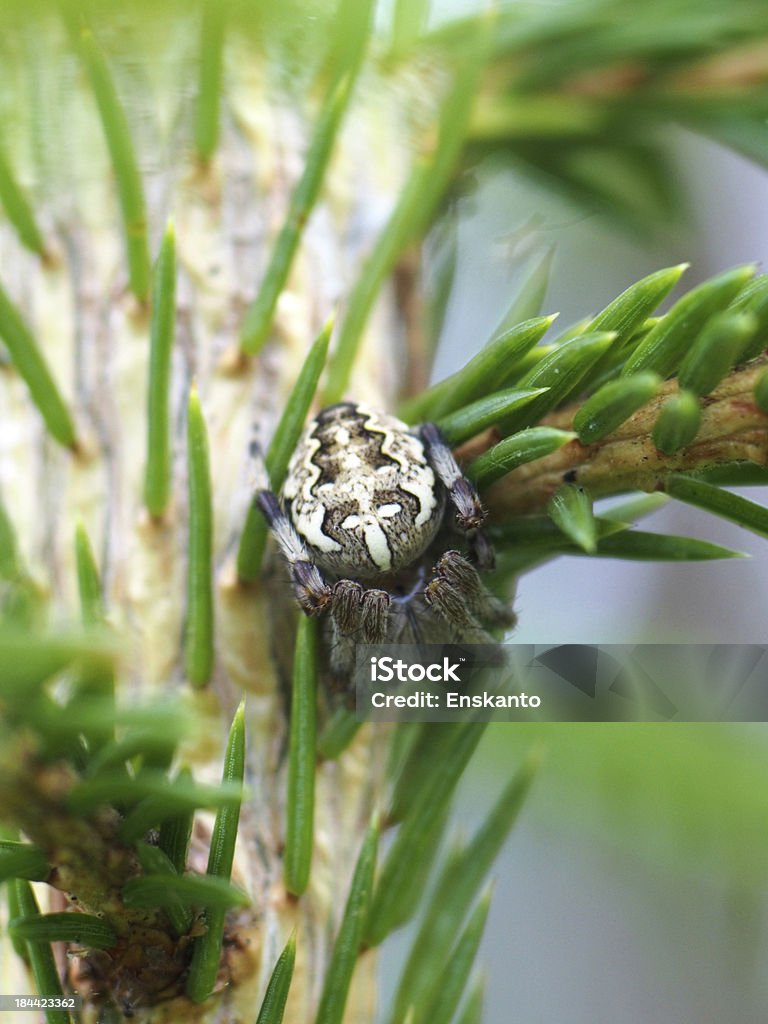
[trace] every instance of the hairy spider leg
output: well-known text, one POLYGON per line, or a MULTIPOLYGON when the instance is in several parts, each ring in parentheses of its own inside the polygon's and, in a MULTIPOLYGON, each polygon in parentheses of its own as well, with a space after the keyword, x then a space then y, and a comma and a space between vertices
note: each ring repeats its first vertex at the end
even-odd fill
POLYGON ((310 616, 318 615, 324 611, 333 598, 333 590, 326 582, 316 565, 312 562, 303 542, 293 526, 274 492, 262 490, 255 495, 255 499, 277 541, 281 551, 288 565, 296 598, 303 611, 310 616))
POLYGON ((332 625, 331 669, 338 676, 349 676, 354 665, 356 643, 377 644, 385 641, 388 633, 391 598, 385 591, 378 589, 366 589, 358 582, 342 578, 334 585, 330 609, 332 625))
POLYGON ((435 566, 432 579, 425 590, 425 600, 458 634, 469 638, 474 635, 487 638, 488 634, 480 627, 480 622, 487 622, 494 625, 507 626, 514 624, 515 616, 507 606, 488 591, 475 568, 465 557, 455 550, 449 550, 442 555, 435 566))
POLYGON ((351 637, 360 630, 364 589, 360 582, 344 579, 337 582, 333 589, 333 597, 331 605, 331 614, 334 625, 338 633, 342 636, 351 637))
POLYGON ((339 633, 346 636, 356 636, 361 643, 374 644, 383 642, 386 638, 388 630, 388 616, 391 603, 390 595, 384 590, 372 588, 367 590, 358 582, 347 579, 341 579, 334 585, 331 606, 331 612, 334 623, 339 633))
POLYGON ((425 446, 430 464, 447 491, 449 498, 456 510, 456 522, 460 528, 467 531, 476 529, 482 525, 485 519, 485 513, 475 488, 463 474, 450 448, 436 426, 431 423, 423 423, 420 429, 421 438, 425 446))
POLYGON ((437 476, 445 487, 449 498, 456 511, 455 521, 458 527, 467 534, 470 549, 480 569, 489 570, 494 566, 493 549, 480 528, 485 521, 486 515, 476 490, 472 484, 463 474, 449 446, 436 426, 428 422, 420 426, 420 435, 425 447, 429 462, 437 476))

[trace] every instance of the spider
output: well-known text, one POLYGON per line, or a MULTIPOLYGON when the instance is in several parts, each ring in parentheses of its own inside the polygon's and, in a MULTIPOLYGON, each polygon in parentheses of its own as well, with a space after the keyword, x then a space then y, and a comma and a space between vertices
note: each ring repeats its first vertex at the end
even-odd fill
POLYGON ((450 449, 435 424, 425 423, 412 429, 396 418, 359 403, 345 402, 327 407, 309 422, 292 456, 280 497, 266 489, 258 490, 255 497, 285 559, 299 606, 307 616, 325 616, 332 675, 346 681, 352 671, 356 644, 488 641, 486 629, 513 623, 512 611, 486 589, 478 572, 493 567, 493 552, 481 528, 486 516, 474 487, 463 475, 450 449), (443 538, 452 531, 464 534, 468 555, 445 545, 443 538), (451 505, 454 517, 445 515, 451 505))

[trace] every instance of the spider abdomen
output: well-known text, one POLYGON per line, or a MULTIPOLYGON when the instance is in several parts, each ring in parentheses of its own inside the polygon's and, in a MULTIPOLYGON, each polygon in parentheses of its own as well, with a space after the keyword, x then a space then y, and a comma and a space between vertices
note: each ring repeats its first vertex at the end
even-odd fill
POLYGON ((294 527, 320 567, 339 576, 368 579, 399 570, 419 559, 436 535, 445 507, 445 491, 429 464, 422 440, 399 419, 360 404, 344 403, 323 409, 308 425, 290 462, 281 497, 294 527))

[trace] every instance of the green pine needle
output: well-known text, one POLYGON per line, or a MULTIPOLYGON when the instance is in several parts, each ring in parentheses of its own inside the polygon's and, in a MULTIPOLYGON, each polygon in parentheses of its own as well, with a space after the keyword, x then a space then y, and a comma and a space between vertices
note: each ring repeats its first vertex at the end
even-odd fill
POLYGON ((683 263, 676 266, 662 269, 647 276, 631 285, 596 316, 589 325, 589 331, 611 331, 616 333, 618 346, 622 346, 646 320, 662 301, 674 288, 690 264, 683 263))
POLYGON ((611 433, 639 409, 652 399, 657 392, 662 379, 654 372, 646 371, 613 381, 608 381, 583 403, 574 417, 573 427, 583 445, 594 443, 611 433))
MULTIPOLYGON (((556 556, 565 554, 586 557, 620 559, 634 561, 659 561, 682 562, 746 557, 742 554, 709 542, 682 536, 659 534, 627 529, 627 524, 601 517, 597 521, 600 537, 595 551, 590 555, 559 532, 547 535, 542 529, 541 536, 528 538, 518 546, 510 546, 498 552, 498 569, 505 574, 518 574, 543 563, 556 556)), ((504 530, 504 536, 509 540, 514 538, 514 532, 504 530)))
POLYGON ((391 35, 389 56, 393 59, 401 59, 415 47, 426 26, 428 20, 430 4, 429 0, 395 0, 394 8, 392 16, 391 35))
POLYGON ((482 1024, 484 1017, 484 1002, 485 986, 481 976, 470 989, 461 1012, 457 1020, 456 1024, 482 1024))
POLYGON ((668 455, 672 455, 693 442, 699 429, 701 421, 701 408, 699 400, 692 391, 679 391, 668 398, 664 403, 654 424, 652 431, 652 439, 656 448, 668 455))
POLYGON ((512 369, 509 375, 516 387, 520 385, 521 380, 529 374, 560 347, 564 341, 576 336, 568 334, 568 337, 562 336, 551 343, 538 345, 527 352, 512 369))
POLYGON ((318 641, 316 621, 301 615, 298 621, 294 655, 287 780, 284 868, 284 880, 287 891, 295 896, 301 895, 307 888, 313 851, 316 750, 316 722, 318 641))
POLYGON ((45 914, 35 914, 15 919, 9 923, 9 931, 18 939, 23 939, 29 942, 68 942, 84 948, 101 949, 109 949, 117 943, 117 936, 113 928, 102 918, 90 914, 67 912, 45 914))
POLYGON ((141 303, 149 296, 151 270, 144 194, 135 151, 127 118, 119 98, 105 55, 89 30, 81 31, 79 51, 90 82, 113 167, 123 222, 125 246, 130 290, 141 303))
POLYGON ((517 386, 528 388, 547 388, 548 390, 528 405, 506 417, 500 424, 502 434, 510 434, 541 419, 544 415, 558 406, 582 384, 586 376, 615 342, 616 336, 613 332, 590 332, 573 338, 558 346, 516 381, 517 386))
POLYGON ((195 117, 195 145, 199 159, 204 163, 208 162, 215 152, 219 138, 226 9, 225 0, 205 0, 201 16, 197 102, 195 117))
POLYGON ((255 1024, 282 1024, 286 1004, 293 974, 296 952, 296 942, 294 934, 289 939, 274 967, 255 1024))
POLYGON ((394 267, 399 256, 431 219, 454 169, 468 125, 478 80, 486 59, 487 33, 484 28, 476 34, 476 39, 466 41, 468 54, 441 108, 436 146, 433 153, 417 158, 410 175, 400 192, 396 205, 384 229, 378 238, 351 292, 336 349, 329 363, 328 377, 323 396, 323 405, 332 404, 341 400, 346 392, 365 326, 383 283, 394 267))
POLYGON ((284 289, 304 228, 314 207, 326 174, 329 161, 354 88, 368 34, 368 26, 374 6, 373 0, 360 0, 356 5, 355 18, 362 19, 349 42, 350 47, 341 66, 336 65, 336 72, 324 101, 314 134, 305 157, 302 175, 291 197, 286 219, 272 248, 269 263, 257 297, 246 314, 241 335, 241 348, 248 355, 256 354, 269 337, 279 296, 284 289))
POLYGON ((26 384, 33 402, 40 413, 51 436, 63 446, 72 448, 77 444, 74 422, 53 378, 47 363, 32 334, 18 310, 2 287, 0 287, 0 333, 15 368, 26 384))
POLYGON ((303 174, 293 194, 287 218, 272 248, 270 259, 259 293, 246 314, 241 335, 241 348, 248 355, 255 355, 267 340, 271 331, 277 302, 284 288, 307 220, 316 200, 343 116, 347 108, 353 82, 350 76, 334 85, 334 93, 328 98, 306 157, 303 174))
POLYGON ((723 486, 768 486, 768 469, 750 461, 744 461, 707 467, 695 471, 690 474, 711 483, 723 486))
POLYGON ((168 765, 172 759, 178 742, 185 734, 180 722, 179 727, 168 730, 155 730, 151 731, 139 730, 129 732, 118 740, 108 741, 89 761, 87 771, 88 777, 94 777, 138 757, 142 758, 142 767, 156 767, 168 765))
POLYGON ((467 476, 474 480, 477 486, 482 489, 499 479, 518 466, 545 457, 576 438, 576 433, 542 426, 529 428, 505 438, 493 447, 472 461, 466 469, 467 476))
POLYGON ((176 270, 175 237, 173 223, 168 222, 153 273, 147 420, 147 440, 144 485, 144 502, 151 516, 160 517, 168 505, 171 481, 170 398, 171 358, 175 327, 176 303, 176 270))
POLYGON ((432 233, 430 257, 425 268, 424 297, 425 309, 424 313, 425 337, 425 355, 433 358, 445 323, 456 280, 458 249, 458 223, 455 214, 447 212, 435 224, 432 233))
POLYGON ((608 509, 602 509, 599 517, 600 521, 613 521, 623 525, 632 523, 653 513, 668 503, 669 499, 667 495, 657 492, 650 494, 644 494, 624 500, 608 509))
POLYGON ((75 535, 75 549, 79 595, 80 599, 82 621, 85 626, 94 626, 104 621, 104 609, 100 577, 93 552, 83 523, 78 523, 75 535))
POLYGON ((450 447, 455 447, 497 423, 505 416, 529 403, 533 399, 548 389, 536 388, 534 389, 509 389, 497 392, 468 405, 439 419, 436 423, 450 447))
POLYGON ((20 240, 25 247, 41 256, 46 256, 46 249, 42 234, 35 217, 33 209, 15 177, 4 150, 0 148, 0 201, 10 222, 16 231, 20 240))
MULTIPOLYGON (((194 734, 197 723, 190 706, 174 699, 158 700, 139 705, 116 707, 110 695, 105 698, 95 697, 77 708, 75 727, 103 732, 118 728, 125 731, 112 750, 124 743, 129 749, 138 734, 146 739, 148 748, 164 749, 169 744, 194 734)), ((158 777, 149 777, 147 792, 154 792, 153 786, 158 777)), ((106 747, 103 756, 112 760, 106 747)), ((183 792, 185 787, 180 783, 177 788, 183 792)), ((186 788, 191 792, 192 786, 186 788)))
POLYGON ((317 745, 318 756, 324 760, 336 760, 350 744, 357 733, 362 723, 355 714, 343 707, 335 710, 318 736, 317 745))
POLYGON ((133 718, 142 711, 143 724, 124 728, 119 739, 113 738, 112 732, 125 713, 116 709, 114 699, 114 676, 102 674, 91 677, 81 674, 76 692, 77 703, 72 699, 62 714, 68 718, 71 710, 76 719, 76 728, 88 737, 89 755, 86 775, 92 779, 128 764, 134 758, 141 758, 141 770, 153 768, 165 770, 172 760, 177 745, 181 740, 194 733, 195 723, 187 711, 175 701, 131 710, 133 718))
POLYGON ((330 962, 325 975, 315 1024, 342 1024, 343 1017, 353 973, 363 944, 363 933, 372 893, 379 837, 377 824, 372 824, 366 833, 356 864, 347 900, 334 944, 330 962))
MULTIPOLYGON (((113 742, 107 723, 114 713, 115 679, 111 667, 97 666, 93 670, 84 665, 74 681, 72 695, 67 707, 68 714, 80 721, 88 746, 89 760, 98 758, 104 746, 113 742), (89 730, 80 714, 80 709, 90 704, 95 698, 106 712, 95 730, 89 730)), ((78 523, 75 534, 75 553, 82 622, 85 627, 94 627, 106 622, 101 580, 91 545, 83 524, 78 523)))
POLYGON ((729 307, 733 311, 738 311, 751 314, 757 318, 757 326, 753 337, 747 344, 740 354, 739 361, 744 362, 760 354, 765 348, 765 338, 768 331, 768 274, 763 274, 756 277, 746 285, 729 307))
MULTIPOLYGON (((632 530, 601 539, 594 556, 644 561, 696 561, 744 557, 742 554, 709 542, 694 538, 672 535, 664 535, 632 530)), ((574 553, 580 553, 580 549, 574 548, 574 553)))
POLYGON ((673 475, 668 478, 665 485, 666 492, 673 498, 706 510, 722 518, 727 519, 761 536, 768 536, 768 509, 744 497, 687 475, 673 475))
POLYGON ((565 484, 555 494, 550 501, 548 511, 552 520, 561 531, 588 554, 594 553, 597 547, 598 533, 591 500, 583 489, 571 484, 565 484))
POLYGON ((405 923, 413 914, 423 890, 422 881, 431 864, 453 793, 484 731, 485 723, 468 721, 463 723, 453 734, 454 741, 435 771, 430 772, 426 779, 412 778, 411 783, 418 790, 387 854, 376 885, 366 929, 366 945, 371 946, 379 945, 391 931, 405 923))
POLYGON ((679 386, 701 397, 713 391, 739 359, 757 330, 758 320, 754 313, 727 310, 715 315, 708 321, 683 360, 678 373, 679 386))
MULTIPOLYGON (((19 902, 16 881, 12 880, 7 883, 5 892, 7 908, 7 917, 9 921, 23 916, 19 906, 19 902)), ((27 943, 23 940, 10 936, 9 937, 12 947, 15 953, 26 967, 30 968, 27 943)))
MULTIPOLYGON (((56 964, 49 941, 39 939, 23 940, 16 934, 11 932, 13 943, 25 942, 28 960, 38 995, 55 997, 64 995, 56 964)), ((27 920, 41 916, 38 904, 31 886, 28 881, 18 880, 13 884, 15 889, 15 901, 20 916, 14 920, 27 920)), ((45 1009, 46 1024, 72 1024, 70 1015, 66 1010, 52 1009, 45 1009)))
POLYGON ((431 896, 422 921, 405 962, 389 1021, 394 1024, 401 1020, 408 1005, 423 1009, 443 982, 443 974, 454 938, 463 924, 469 909, 519 815, 538 767, 539 755, 531 755, 504 790, 483 824, 469 843, 448 857, 431 896))
POLYGON ((554 246, 549 246, 533 264, 518 291, 510 306, 497 327, 494 336, 498 336, 520 323, 540 315, 550 281, 551 269, 555 251, 554 246))
POLYGON ((463 723, 412 723, 410 732, 400 725, 395 732, 392 743, 392 765, 395 772, 392 796, 385 823, 389 826, 402 822, 411 815, 416 804, 422 797, 425 790, 430 791, 435 784, 436 777, 441 774, 444 761, 449 759, 464 729, 463 723))
POLYGON ((67 758, 75 762, 78 768, 84 766, 85 760, 81 737, 85 731, 78 727, 74 716, 62 714, 62 706, 44 693, 38 693, 13 709, 13 713, 10 718, 15 720, 17 726, 23 723, 36 733, 40 742, 40 753, 46 758, 67 758))
MULTIPOLYGON (((219 966, 225 917, 225 912, 219 908, 212 908, 205 915, 207 930, 203 935, 196 939, 186 989, 188 995, 194 1002, 201 1002, 208 998, 214 987, 219 966)), ((223 807, 218 811, 212 833, 207 871, 208 875, 229 880, 232 868, 240 811, 240 800, 234 806, 223 807)), ((233 785, 242 790, 245 762, 245 706, 243 701, 235 714, 228 740, 222 777, 222 785, 233 785)))
POLYGON ((88 667, 94 670, 112 668, 115 654, 114 639, 99 632, 78 633, 70 634, 29 630, 23 633, 11 628, 0 628, 0 695, 10 701, 21 700, 27 702, 33 691, 41 687, 50 679, 77 660, 80 667, 88 667))
POLYGON ((431 873, 445 835, 451 811, 451 795, 440 801, 433 814, 427 815, 417 835, 410 826, 408 818, 399 831, 405 831, 408 845, 401 848, 400 854, 413 858, 409 870, 403 870, 406 866, 404 861, 390 864, 388 856, 385 860, 382 871, 383 885, 394 880, 398 888, 392 892, 391 905, 384 907, 385 898, 384 891, 377 882, 371 912, 371 920, 366 927, 366 945, 379 945, 392 932, 404 926, 414 917, 426 891, 431 873))
POLYGON ((213 548, 213 514, 207 430, 196 389, 192 388, 189 399, 187 433, 188 452, 189 530, 187 576, 187 615, 185 639, 185 665, 187 678, 193 686, 205 686, 209 681, 213 670, 214 650, 214 612, 212 552, 213 548))
MULTIPOLYGON (((175 866, 160 847, 141 842, 136 844, 136 851, 145 874, 142 879, 132 879, 123 890, 123 897, 127 905, 129 905, 128 887, 151 876, 165 878, 178 876, 175 866)), ((165 908, 171 923, 178 935, 185 935, 190 929, 193 922, 193 915, 182 899, 181 894, 162 884, 156 887, 159 891, 159 897, 146 905, 150 907, 161 906, 165 908)))
POLYGON ((101 804, 138 805, 144 800, 151 798, 156 799, 165 816, 202 808, 215 808, 219 807, 235 810, 240 806, 241 790, 239 783, 225 782, 218 785, 208 785, 179 777, 171 782, 163 772, 143 772, 133 778, 121 773, 84 780, 72 787, 67 798, 67 806, 75 813, 89 813, 101 804))
MULTIPOLYGON (((565 328, 553 338, 550 347, 550 351, 552 351, 568 341, 587 333, 590 329, 593 321, 592 317, 587 316, 582 318, 565 328)), ((538 350, 534 350, 534 354, 537 354, 538 350)))
POLYGON ((456 1009, 461 1000, 474 964, 490 906, 491 896, 489 890, 481 899, 445 962, 440 984, 431 1001, 420 1014, 417 1010, 413 1024, 450 1024, 456 1009))
POLYGON ((640 343, 639 332, 647 333, 653 320, 650 315, 667 295, 672 291, 689 265, 685 263, 657 271, 634 283, 600 312, 595 318, 587 322, 587 330, 616 331, 616 340, 609 350, 593 367, 593 373, 597 381, 604 374, 612 370, 630 345, 640 343))
POLYGON ((351 71, 356 74, 359 65, 364 59, 367 45, 374 29, 372 20, 375 15, 375 1, 367 0, 337 0, 328 25, 328 34, 329 40, 322 72, 328 77, 338 81, 351 71))
POLYGON ((768 368, 766 368, 760 374, 754 388, 754 395, 755 401, 758 406, 763 412, 768 413, 768 368))
MULTIPOLYGON (((492 535, 495 539, 503 541, 504 546, 525 545, 542 541, 554 541, 557 547, 564 546, 564 550, 570 548, 573 543, 553 521, 549 515, 531 515, 511 518, 507 523, 493 528, 492 535)), ((595 529, 599 539, 629 528, 629 523, 617 518, 610 519, 607 515, 595 516, 595 529)), ((665 495, 654 495, 667 500, 665 495)))
MULTIPOLYGON (((271 487, 277 492, 282 486, 291 456, 299 440, 310 408, 315 396, 319 379, 325 365, 335 318, 331 315, 324 325, 309 351, 289 397, 265 457, 265 461, 271 487)), ((237 572, 241 580, 256 580, 259 575, 266 545, 268 530, 263 516, 253 502, 249 509, 240 542, 237 558, 237 572)))
POLYGON ((43 618, 45 593, 28 574, 20 554, 15 528, 0 497, 0 579, 4 584, 0 598, 0 620, 4 619, 26 630, 30 629, 43 618))
POLYGON ((400 409, 400 414, 407 423, 443 418, 503 386, 514 372, 519 362, 540 340, 554 321, 555 316, 535 317, 516 325, 500 334, 495 334, 481 350, 461 370, 406 402, 400 409))
POLYGON ((3 502, 0 500, 0 579, 7 581, 17 580, 23 571, 18 546, 16 532, 12 521, 3 502))
POLYGON ((146 908, 160 906, 169 909, 178 903, 187 908, 195 906, 223 912, 231 908, 249 906, 250 898, 226 879, 210 875, 203 876, 170 874, 165 872, 144 875, 130 880, 123 888, 123 897, 127 906, 146 908))
POLYGON ((407 183, 401 191, 395 208, 366 262, 349 296, 346 312, 333 356, 329 363, 327 381, 322 396, 322 405, 332 405, 342 400, 347 390, 368 319, 384 282, 392 270, 398 257, 413 236, 413 225, 423 204, 428 185, 429 167, 425 161, 418 161, 407 183))
MULTIPOLYGON (((471 401, 504 383, 514 375, 520 360, 526 355, 541 338, 555 320, 554 316, 535 318, 510 328, 502 334, 498 334, 459 372, 436 387, 440 390, 428 407, 428 414, 433 417, 439 417, 461 408, 471 401)), ((535 383, 529 387, 547 389, 549 385, 535 383)))
POLYGON ((651 370, 664 377, 671 376, 688 351, 694 339, 712 315, 726 308, 754 275, 754 266, 748 265, 735 268, 709 279, 683 296, 661 320, 640 342, 630 354, 622 371, 623 376, 643 370, 651 370))
MULTIPOLYGON (((181 874, 186 869, 187 856, 194 818, 194 810, 189 810, 184 813, 167 818, 161 825, 158 840, 158 846, 165 853, 177 872, 181 874)), ((187 785, 192 782, 192 773, 188 767, 183 767, 179 773, 177 781, 183 785, 187 785)))
POLYGON ((272 486, 279 489, 285 477, 289 462, 303 430, 307 415, 315 395, 318 381, 325 365, 330 341, 335 322, 333 313, 326 321, 309 351, 292 390, 265 457, 266 467, 272 486))
POLYGON ((29 843, 6 840, 0 840, 0 882, 15 878, 26 879, 32 881, 43 881, 49 876, 51 869, 46 856, 39 848, 29 843))

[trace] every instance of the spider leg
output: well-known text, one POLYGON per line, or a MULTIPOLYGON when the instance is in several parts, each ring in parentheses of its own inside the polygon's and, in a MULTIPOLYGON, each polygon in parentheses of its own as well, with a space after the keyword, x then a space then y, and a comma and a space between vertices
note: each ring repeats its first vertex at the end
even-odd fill
POLYGON ((385 591, 376 589, 367 590, 355 581, 343 579, 334 584, 330 608, 333 637, 331 648, 331 671, 338 680, 347 680, 352 672, 355 660, 355 648, 357 643, 372 644, 382 643, 387 637, 391 599, 385 591))
POLYGON ((465 531, 476 529, 481 526, 485 519, 485 514, 475 488, 463 474, 448 445, 436 426, 431 423, 423 423, 420 429, 421 438, 426 448, 430 464, 447 491, 450 499, 456 510, 456 521, 458 526, 465 531))
POLYGON ((386 591, 379 589, 369 589, 363 594, 362 613, 362 626, 361 639, 364 644, 380 644, 386 640, 388 633, 389 617, 391 602, 390 596, 386 591))
POLYGON ((443 554, 435 566, 433 578, 425 590, 425 600, 444 620, 462 636, 481 634, 487 639, 487 634, 479 623, 487 623, 492 626, 512 625, 516 618, 507 606, 488 591, 474 566, 458 552, 452 550, 443 554))
POLYGON ((389 612, 392 600, 386 591, 378 589, 365 589, 360 583, 343 578, 334 585, 331 609, 332 618, 337 631, 342 636, 356 636, 361 643, 374 644, 383 642, 387 635, 389 612))
POLYGON ((255 499, 271 530, 289 567, 295 596, 303 611, 309 616, 320 615, 332 600, 333 592, 323 577, 316 565, 312 562, 303 542, 287 516, 275 494, 268 490, 261 490, 256 493, 255 499))
POLYGON ((434 424, 427 422, 420 426, 420 436, 425 446, 430 465, 448 492, 448 496, 456 511, 455 519, 458 527, 467 534, 470 549, 478 565, 484 569, 492 569, 494 563, 493 552, 490 544, 480 528, 485 521, 486 515, 476 490, 472 484, 463 474, 450 448, 438 429, 434 424))
POLYGON ((353 636, 360 627, 364 589, 360 583, 346 579, 341 579, 334 585, 331 607, 331 614, 334 625, 338 633, 343 636, 353 636))

